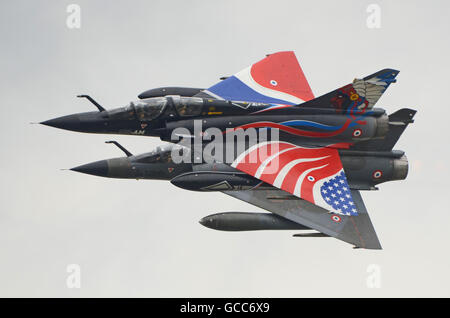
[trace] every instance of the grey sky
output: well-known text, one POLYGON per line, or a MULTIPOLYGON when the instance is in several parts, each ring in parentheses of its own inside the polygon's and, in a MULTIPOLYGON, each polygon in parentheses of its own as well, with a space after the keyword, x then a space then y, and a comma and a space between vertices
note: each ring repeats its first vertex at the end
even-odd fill
POLYGON ((0 77, 2 168, 0 226, 0 296, 138 296, 221 297, 398 296, 450 296, 449 210, 448 121, 450 114, 447 98, 450 45, 448 39, 450 2, 442 1, 103 1, 1 1, 0 6, 0 77), (147 152, 162 143, 156 138, 80 134, 29 124, 62 115, 94 109, 87 101, 74 98, 79 93, 89 93, 107 108, 124 105, 146 89, 167 85, 208 86, 262 58, 264 54, 281 50, 294 50, 316 96, 386 67, 399 69, 398 83, 392 85, 378 103, 390 113, 402 107, 417 108, 416 122, 408 128, 396 148, 405 150, 411 164, 408 180, 380 185, 380 191, 364 192, 363 197, 384 249, 380 251, 354 250, 348 244, 329 238, 291 238, 291 232, 224 233, 207 229, 197 223, 200 218, 211 213, 229 211, 261 211, 255 207, 218 193, 199 193, 180 190, 168 182, 107 179, 58 170, 93 161, 122 155, 117 148, 102 142, 114 138, 135 153, 147 152), (81 289, 66 288, 66 266, 73 263, 81 265, 81 289), (68 29, 66 8, 71 2, 81 5, 81 29, 68 29), (381 6, 381 29, 368 29, 366 8, 372 2, 381 6), (370 289, 366 287, 367 267, 377 263, 381 269, 381 289, 370 289))

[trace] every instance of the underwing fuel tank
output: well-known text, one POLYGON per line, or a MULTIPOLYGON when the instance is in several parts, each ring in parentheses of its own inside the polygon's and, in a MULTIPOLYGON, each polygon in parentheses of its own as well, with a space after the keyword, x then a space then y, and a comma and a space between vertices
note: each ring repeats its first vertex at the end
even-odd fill
POLYGON ((217 230, 226 231, 243 231, 266 230, 309 230, 310 228, 291 221, 275 214, 263 213, 233 212, 224 212, 222 213, 212 214, 201 219, 199 223, 206 227, 217 230))

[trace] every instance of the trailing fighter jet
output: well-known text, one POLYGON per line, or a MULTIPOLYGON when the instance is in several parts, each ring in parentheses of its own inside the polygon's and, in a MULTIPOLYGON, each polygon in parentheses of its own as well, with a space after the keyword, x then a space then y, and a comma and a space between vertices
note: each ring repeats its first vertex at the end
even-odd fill
POLYGON ((165 179, 184 189, 203 191, 220 191, 269 211, 277 216, 239 213, 213 215, 204 218, 201 223, 211 228, 228 230, 257 229, 314 229, 319 235, 332 236, 361 248, 380 249, 380 244, 360 195, 360 190, 374 190, 380 182, 406 179, 408 168, 407 159, 402 151, 393 150, 394 145, 409 123, 413 122, 415 111, 411 109, 401 109, 388 116, 384 109, 373 107, 400 72, 392 69, 385 69, 315 98, 293 52, 280 52, 271 55, 232 76, 222 78, 220 82, 206 89, 173 87, 150 90, 140 94, 140 100, 120 108, 106 110, 91 98, 85 95, 98 108, 98 112, 81 113, 57 118, 41 123, 49 126, 81 132, 157 136, 165 141, 181 144, 171 148, 169 156, 163 151, 137 156, 133 156, 121 146, 128 157, 98 162, 74 168, 75 171, 111 177, 126 178, 165 179), (185 160, 175 162, 179 157, 180 150, 185 160), (155 154, 160 162, 152 161, 155 154), (164 153, 167 161, 162 160, 164 153))

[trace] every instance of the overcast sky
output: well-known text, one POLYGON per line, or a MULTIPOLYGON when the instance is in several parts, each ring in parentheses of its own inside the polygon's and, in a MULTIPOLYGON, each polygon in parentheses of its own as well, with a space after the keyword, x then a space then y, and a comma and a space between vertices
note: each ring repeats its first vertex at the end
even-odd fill
POLYGON ((448 39, 450 2, 446 1, 94 1, 23 1, 0 1, 0 57, 1 143, 0 280, 0 296, 58 296, 235 297, 450 296, 449 209, 449 124, 448 79, 450 47, 448 39), (210 230, 197 223, 200 218, 211 213, 230 211, 257 212, 257 208, 219 193, 198 193, 179 189, 164 181, 108 179, 59 170, 94 161, 123 155, 117 148, 103 143, 113 137, 134 153, 150 151, 162 142, 149 137, 91 135, 59 130, 29 123, 94 109, 87 101, 74 98, 78 93, 90 94, 106 108, 125 105, 146 89, 168 85, 207 87, 218 81, 219 77, 232 74, 271 53, 283 50, 294 50, 316 96, 386 67, 399 69, 398 83, 392 85, 376 105, 391 113, 402 107, 417 108, 416 122, 408 128, 395 148, 405 151, 410 161, 410 173, 406 181, 383 184, 379 190, 362 194, 384 250, 353 250, 350 245, 332 238, 292 238, 293 231, 229 233, 210 230), (81 6, 81 29, 68 29, 66 7, 73 2, 81 6), (381 9, 381 28, 368 28, 366 8, 376 2, 381 9), (81 288, 67 288, 68 264, 78 264, 81 269, 81 288), (381 288, 368 288, 367 281, 373 263, 380 271, 381 288))

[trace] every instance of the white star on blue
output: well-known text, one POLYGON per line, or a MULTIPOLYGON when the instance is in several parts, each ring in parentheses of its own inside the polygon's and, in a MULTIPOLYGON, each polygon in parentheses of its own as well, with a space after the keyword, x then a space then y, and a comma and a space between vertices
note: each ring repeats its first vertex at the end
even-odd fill
POLYGON ((341 214, 348 215, 357 215, 356 207, 352 199, 348 184, 343 170, 338 175, 324 183, 321 187, 320 191, 323 198, 333 209, 341 214))

